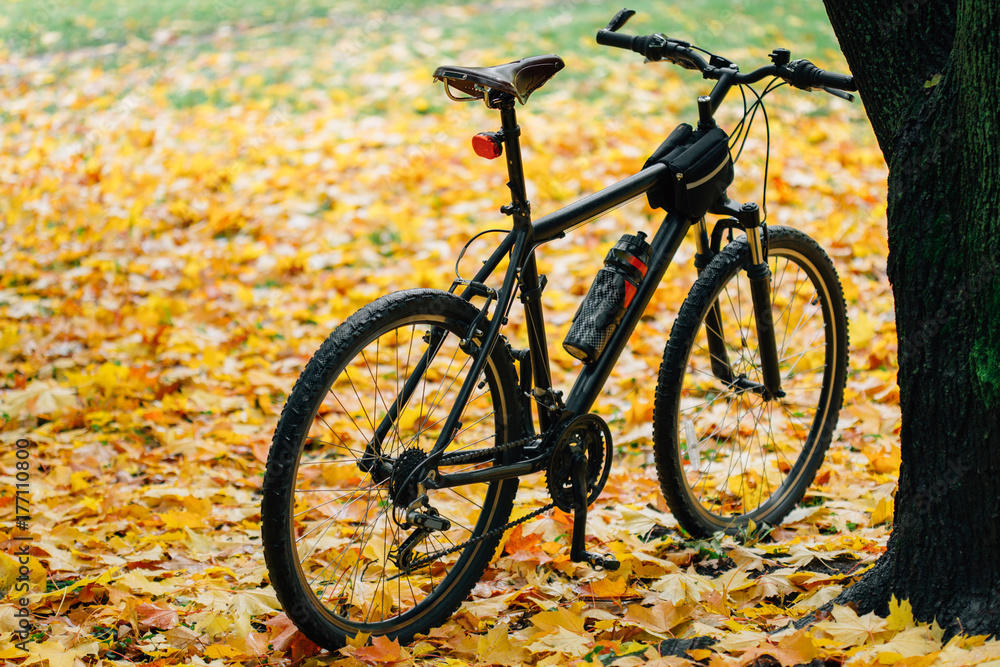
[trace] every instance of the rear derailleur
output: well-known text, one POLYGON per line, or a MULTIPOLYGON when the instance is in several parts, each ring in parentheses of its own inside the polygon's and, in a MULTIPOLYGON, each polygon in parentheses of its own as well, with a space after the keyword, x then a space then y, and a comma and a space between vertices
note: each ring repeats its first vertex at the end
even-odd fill
POLYGON ((418 471, 427 456, 425 452, 415 448, 406 450, 397 458, 388 485, 390 498, 393 505, 393 520, 404 530, 416 528, 393 552, 390 556, 401 570, 407 569, 413 562, 414 549, 432 533, 446 531, 451 528, 451 523, 429 504, 425 483, 433 479, 435 472, 431 471, 423 481, 416 483, 411 479, 418 471))

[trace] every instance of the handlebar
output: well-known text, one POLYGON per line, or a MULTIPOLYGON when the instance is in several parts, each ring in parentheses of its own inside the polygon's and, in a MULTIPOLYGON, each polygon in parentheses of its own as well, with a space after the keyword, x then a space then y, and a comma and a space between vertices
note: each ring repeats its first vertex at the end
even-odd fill
POLYGON ((605 28, 598 31, 596 38, 598 44, 629 50, 644 56, 649 61, 667 60, 684 68, 700 71, 705 78, 718 80, 727 79, 730 85, 755 83, 768 76, 779 77, 794 87, 804 90, 820 89, 852 101, 854 97, 839 91, 857 91, 853 77, 823 70, 807 60, 802 59, 789 62, 789 52, 784 49, 776 49, 770 54, 773 64, 759 68, 749 73, 740 73, 736 64, 719 56, 711 55, 708 61, 693 49, 690 43, 670 38, 660 33, 641 36, 630 35, 617 32, 635 12, 623 8, 605 28))

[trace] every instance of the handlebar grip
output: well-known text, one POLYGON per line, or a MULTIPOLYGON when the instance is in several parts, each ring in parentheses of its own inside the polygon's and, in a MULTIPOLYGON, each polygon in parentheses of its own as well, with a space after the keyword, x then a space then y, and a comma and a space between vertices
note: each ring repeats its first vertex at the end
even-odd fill
POLYGON ((634 36, 610 31, 611 30, 602 29, 597 32, 596 39, 597 43, 601 45, 631 50, 635 38, 634 36))
POLYGON ((601 29, 597 34, 597 40, 598 44, 630 50, 651 60, 656 61, 662 59, 662 50, 663 38, 658 35, 648 35, 636 36, 613 32, 601 29), (656 44, 662 47, 657 52, 656 44))
POLYGON ((789 81, 794 87, 807 90, 826 87, 841 90, 856 91, 857 87, 852 76, 825 71, 817 67, 808 60, 803 59, 792 62, 787 65, 790 74, 789 81))

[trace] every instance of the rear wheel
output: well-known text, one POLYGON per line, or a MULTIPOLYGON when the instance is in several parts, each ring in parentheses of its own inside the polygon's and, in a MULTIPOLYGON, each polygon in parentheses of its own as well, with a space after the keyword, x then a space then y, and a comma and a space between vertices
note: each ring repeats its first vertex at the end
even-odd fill
MULTIPOLYGON (((424 514, 435 517, 435 527, 423 534, 409 521, 405 510, 418 496, 409 474, 422 463, 437 439, 479 347, 463 343, 479 310, 456 296, 435 290, 411 290, 382 297, 352 316, 330 335, 303 371, 286 404, 274 436, 263 485, 262 536, 270 580, 287 614, 310 639, 327 648, 342 646, 346 638, 362 633, 409 640, 415 633, 426 631, 451 615, 486 570, 512 509, 517 479, 427 491, 427 505, 416 504, 424 514), (420 360, 428 353, 432 358, 420 374, 420 360), (407 401, 402 397, 409 380, 412 389, 407 401)), ((446 453, 482 451, 514 439, 521 422, 513 366, 505 349, 496 345, 477 383, 446 453)), ((437 468, 443 473, 489 468, 500 460, 488 450, 474 462, 457 462, 437 468)))
POLYGON ((835 269, 824 251, 805 234, 783 226, 768 228, 768 262, 771 273, 772 309, 783 397, 767 400, 755 388, 763 382, 758 351, 756 324, 747 274, 751 254, 745 239, 736 240, 715 256, 699 277, 680 310, 667 345, 659 374, 654 414, 654 451, 663 494, 680 525, 694 536, 707 536, 717 531, 736 531, 753 522, 776 524, 801 500, 828 448, 841 406, 847 366, 847 321, 841 287, 835 269), (710 341, 710 331, 719 335, 710 341))

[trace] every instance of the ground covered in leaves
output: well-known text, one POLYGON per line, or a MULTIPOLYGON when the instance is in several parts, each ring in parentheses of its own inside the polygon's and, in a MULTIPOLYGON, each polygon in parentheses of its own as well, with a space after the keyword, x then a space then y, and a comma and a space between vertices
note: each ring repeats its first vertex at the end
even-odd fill
MULTIPOLYGON (((259 490, 268 446, 282 402, 314 348, 350 313, 383 292, 412 286, 448 287, 460 246, 477 232, 506 223, 496 209, 506 201, 502 166, 473 155, 468 139, 498 121, 480 105, 452 104, 429 78, 434 66, 496 63, 539 52, 560 51, 568 66, 520 111, 532 209, 541 214, 638 171, 646 156, 678 121, 692 119, 693 98, 707 89, 696 75, 597 47, 589 35, 607 19, 604 6, 526 1, 509 11, 508 31, 491 22, 488 6, 402 10, 396 5, 360 17, 335 9, 292 24, 240 23, 221 10, 217 28, 205 33, 173 25, 116 42, 37 55, 30 49, 8 52, 0 68, 0 659, 15 664, 971 664, 1000 659, 1000 644, 961 636, 944 643, 937 627, 915 624, 904 600, 887 619, 834 607, 816 625, 797 631, 789 624, 834 598, 885 551, 899 466, 895 329, 885 272, 885 166, 861 109, 818 93, 776 92, 770 105, 769 222, 794 225, 818 239, 833 258, 846 289, 852 345, 849 385, 835 442, 807 497, 782 526, 740 537, 692 542, 677 527, 658 489, 651 455, 651 417, 656 368, 674 316, 693 277, 693 244, 685 243, 595 409, 608 420, 620 455, 609 484, 590 515, 591 548, 616 553, 624 567, 614 574, 569 562, 566 541, 572 518, 557 511, 512 531, 484 579, 452 620, 408 646, 386 641, 322 653, 296 631, 275 602, 259 545, 259 490), (26 543, 31 621, 35 624, 24 651, 15 646, 21 604, 19 550, 26 543), (28 458, 18 458, 17 439, 29 439, 28 458), (504 38, 477 37, 481 24, 504 38)), ((654 231, 660 217, 638 201, 539 251, 557 385, 568 388, 578 364, 557 345, 606 250, 623 232, 654 231)), ((729 34, 725 22, 750 18, 718 15, 714 24, 676 26, 739 62, 761 63, 772 46, 791 46, 831 69, 846 68, 835 51, 804 52, 759 28, 746 47, 729 34)), ((731 194, 737 200, 760 200, 766 137, 760 125, 748 141, 731 194)), ((517 509, 524 514, 548 502, 542 476, 522 482, 517 509)), ((57 47, 63 32, 34 29, 42 43, 57 47)), ((84 21, 72 44, 87 44, 95 29, 84 21)), ((719 119, 731 129, 741 110, 730 106, 719 119)))

